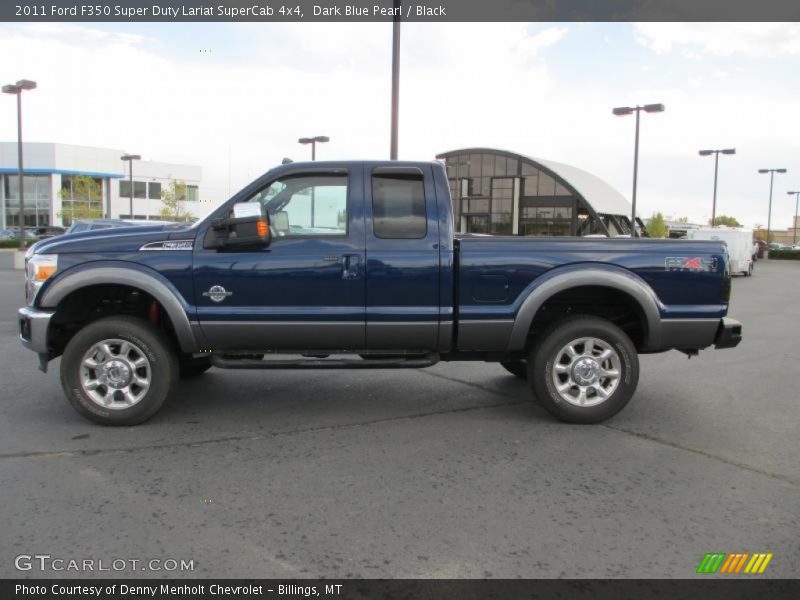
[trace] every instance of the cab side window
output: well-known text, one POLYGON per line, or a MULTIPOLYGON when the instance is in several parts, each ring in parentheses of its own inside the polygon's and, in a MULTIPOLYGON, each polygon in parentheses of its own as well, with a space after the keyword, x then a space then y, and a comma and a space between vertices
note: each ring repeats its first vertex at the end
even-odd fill
POLYGON ((251 197, 248 201, 262 203, 267 209, 272 227, 279 237, 298 236, 346 236, 348 219, 347 211, 348 179, 346 175, 326 175, 300 175, 290 176, 277 180, 251 197))
POLYGON ((372 178, 372 196, 373 232, 376 237, 386 239, 420 239, 427 235, 426 201, 422 174, 374 174, 372 178))

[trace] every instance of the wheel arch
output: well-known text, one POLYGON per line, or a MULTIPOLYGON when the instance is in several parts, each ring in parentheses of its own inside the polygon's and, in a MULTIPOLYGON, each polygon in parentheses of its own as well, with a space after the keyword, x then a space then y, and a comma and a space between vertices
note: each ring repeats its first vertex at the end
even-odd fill
POLYGON ((187 314, 189 306, 174 286, 163 276, 151 270, 137 266, 102 263, 94 266, 67 271, 43 289, 36 302, 39 307, 57 311, 60 303, 79 291, 98 286, 120 286, 144 292, 154 299, 165 313, 174 331, 178 344, 182 352, 195 352, 198 348, 195 332, 187 314))
POLYGON ((523 299, 516 314, 509 343, 509 351, 516 352, 524 350, 529 332, 539 311, 547 302, 560 294, 581 288, 603 288, 619 294, 628 299, 633 306, 637 308, 643 331, 642 350, 650 350, 659 348, 661 333, 661 303, 652 289, 642 278, 625 269, 608 265, 593 265, 580 264, 556 269, 536 279, 521 295, 523 299))

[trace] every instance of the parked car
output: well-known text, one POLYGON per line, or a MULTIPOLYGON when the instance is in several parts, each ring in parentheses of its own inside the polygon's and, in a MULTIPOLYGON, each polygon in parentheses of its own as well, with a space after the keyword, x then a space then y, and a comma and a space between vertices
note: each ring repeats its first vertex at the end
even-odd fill
MULTIPOLYGON (((0 239, 11 239, 19 237, 19 228, 9 228, 11 229, 0 230, 5 233, 0 234, 0 239)), ((25 239, 29 241, 38 239, 35 233, 32 228, 27 228, 27 226, 24 230, 24 235, 25 239)))
POLYGON ((784 244, 776 242, 770 242, 768 245, 769 250, 775 250, 782 249, 786 247, 784 244))
POLYGON ((67 230, 63 227, 57 226, 39 226, 41 227, 36 227, 32 230, 38 239, 45 239, 56 236, 64 234, 67 230))
POLYGON ((757 250, 756 257, 758 259, 764 258, 764 254, 768 249, 767 243, 763 240, 759 239, 755 239, 753 243, 757 250))
POLYGON ((442 361, 493 361, 527 382, 538 402, 559 420, 595 424, 619 412, 633 396, 639 378, 639 355, 676 349, 690 356, 707 347, 732 348, 741 342, 741 323, 727 317, 731 286, 728 252, 723 241, 645 239, 455 236, 447 173, 439 162, 340 162, 286 163, 267 172, 197 224, 135 227, 110 236, 98 231, 43 240, 27 255, 26 306, 18 310, 21 343, 37 353, 42 371, 59 355, 62 387, 71 405, 86 418, 108 425, 134 425, 155 415, 181 376, 197 375, 212 367, 238 369, 425 368, 442 361))
MULTIPOLYGON (((111 219, 97 218, 99 219, 81 220, 74 220, 65 233, 68 234, 105 229, 134 226, 138 222, 119 219, 111 219)), ((147 223, 145 220, 141 223, 147 223)))

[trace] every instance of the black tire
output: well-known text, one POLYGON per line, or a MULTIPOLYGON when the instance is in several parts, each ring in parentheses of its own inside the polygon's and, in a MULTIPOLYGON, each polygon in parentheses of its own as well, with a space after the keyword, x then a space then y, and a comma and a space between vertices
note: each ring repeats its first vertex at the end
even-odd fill
POLYGON ((205 372, 212 367, 211 361, 210 357, 204 356, 195 358, 190 354, 181 354, 179 358, 179 372, 180 378, 189 378, 197 376, 205 372))
POLYGON ((522 360, 516 361, 508 361, 500 363, 508 372, 522 379, 527 379, 527 366, 526 361, 522 360))
POLYGON ((93 322, 82 329, 69 341, 63 353, 60 369, 62 387, 71 405, 86 418, 104 425, 127 426, 139 424, 153 416, 162 406, 179 374, 178 360, 172 344, 162 331, 155 329, 142 319, 126 316, 113 316, 93 322), (132 381, 126 388, 117 389, 106 383, 99 383, 103 377, 121 377, 117 382, 132 381), (110 408, 93 399, 91 390, 87 389, 88 385, 93 385, 97 395, 112 395, 109 404, 117 408, 110 408), (111 368, 110 359, 116 360, 117 368, 105 373, 101 368, 86 367, 84 361, 93 360, 95 364, 111 368), (106 340, 111 341, 109 355, 99 349, 93 358, 88 353, 98 348, 98 344, 106 340), (125 390, 129 390, 132 396, 140 396, 128 406, 121 406, 125 390), (138 385, 132 378, 148 382, 148 387, 138 385), (127 342, 126 348, 133 348, 126 353, 122 342, 127 342), (138 367, 133 363, 143 363, 147 367, 138 367), (90 381, 84 385, 84 377, 90 381), (126 378, 125 373, 132 374, 126 378))
POLYGON ((586 316, 576 316, 561 321, 553 325, 541 335, 529 356, 528 365, 528 380, 537 399, 557 419, 570 423, 589 424, 602 422, 622 410, 631 399, 638 383, 639 365, 637 352, 629 337, 619 327, 604 319, 586 316), (588 346, 579 344, 572 346, 573 350, 580 350, 574 359, 562 352, 567 346, 582 338, 591 338, 595 349, 586 354, 588 346), (606 377, 598 374, 617 372, 617 377, 606 377), (556 381, 560 381, 563 387, 562 393, 556 387, 556 381), (557 364, 562 365, 563 372, 557 372, 557 364), (613 351, 606 358, 602 358, 607 350, 613 351), (581 364, 577 364, 582 358, 586 360, 581 364), (593 379, 579 379, 585 376, 593 379))

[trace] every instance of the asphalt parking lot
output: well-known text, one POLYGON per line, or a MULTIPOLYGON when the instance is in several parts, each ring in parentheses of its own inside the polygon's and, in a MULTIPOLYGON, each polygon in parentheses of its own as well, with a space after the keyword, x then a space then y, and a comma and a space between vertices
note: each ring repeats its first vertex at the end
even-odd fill
MULTIPOLYGON (((80 576, 92 573, 17 571, 13 564, 19 554, 45 554, 66 559, 192 559, 196 568, 183 576, 424 578, 437 577, 691 577, 706 552, 773 552, 765 577, 796 577, 800 571, 800 412, 797 359, 800 312, 800 263, 759 261, 754 278, 735 278, 730 315, 744 322, 744 340, 737 349, 704 352, 690 360, 678 352, 643 357, 639 389, 631 404, 616 418, 598 427, 558 424, 529 399, 528 387, 496 365, 480 363, 443 364, 419 371, 213 371, 185 383, 153 421, 135 428, 103 428, 83 420, 62 397, 56 360, 47 375, 39 373, 35 356, 18 345, 15 312, 22 301, 22 272, 0 270, 0 395, 0 577, 80 576)), ((127 577, 181 575, 128 569, 99 575, 127 577)))

